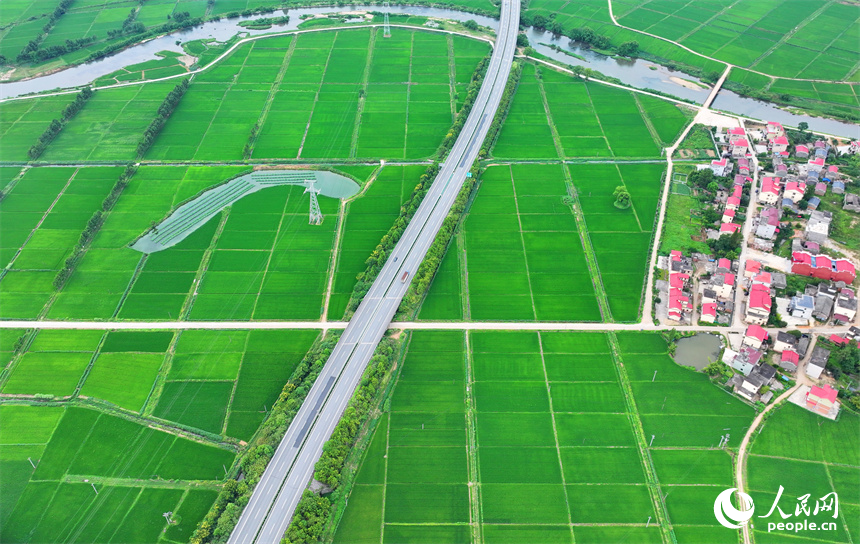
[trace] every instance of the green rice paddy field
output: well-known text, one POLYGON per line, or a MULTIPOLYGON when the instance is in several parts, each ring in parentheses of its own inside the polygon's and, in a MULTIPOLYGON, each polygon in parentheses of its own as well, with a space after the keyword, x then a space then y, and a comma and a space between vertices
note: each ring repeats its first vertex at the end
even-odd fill
MULTIPOLYGON (((240 160, 254 128, 258 124, 252 157, 256 159, 281 158, 288 159, 351 158, 419 159, 433 155, 448 130, 476 66, 489 49, 486 42, 419 31, 400 31, 390 38, 376 40, 375 28, 266 38, 239 47, 229 57, 194 77, 192 85, 144 158, 152 160, 240 160)), ((80 113, 71 120, 39 159, 50 162, 67 161, 134 160, 137 144, 175 80, 97 91, 80 113)), ((26 160, 26 151, 73 97, 69 95, 3 103, 0 110, 4 128, 0 135, 3 160, 26 160)))
POLYGON ((337 543, 378 542, 485 542, 489 543, 596 542, 662 543, 654 499, 665 494, 664 518, 668 517, 678 542, 736 542, 738 534, 718 527, 711 513, 715 493, 732 482, 731 456, 716 447, 724 428, 731 428, 730 447, 736 447, 753 416, 753 410, 712 386, 704 376, 677 366, 666 354, 666 342, 657 334, 643 334, 413 331, 407 355, 390 401, 390 409, 380 417, 334 538, 337 543), (653 448, 644 443, 654 433, 653 448))
POLYGON ((860 49, 860 10, 856 5, 835 1, 818 4, 809 9, 787 0, 754 1, 693 3, 687 0, 616 0, 613 4, 614 12, 620 24, 659 35, 678 42, 702 54, 771 75, 793 78, 858 81, 857 61, 860 49))
MULTIPOLYGON (((249 441, 282 388, 318 335, 317 331, 131 331, 41 330, 26 339, 28 346, 0 376, 0 393, 8 397, 30 397, 34 395, 49 395, 57 398, 89 400, 104 408, 146 417, 154 417, 169 424, 177 423, 190 430, 201 430, 211 434, 249 441)), ((20 336, 20 331, 13 331, 2 335, 11 343, 20 336)))
MULTIPOLYGON (((2 257, 9 269, 0 281, 0 313, 7 318, 35 318, 43 314, 58 318, 95 319, 176 319, 184 316, 190 319, 317 319, 322 313, 339 212, 336 200, 320 197, 321 210, 328 219, 320 226, 307 225, 308 198, 299 187, 273 187, 239 201, 174 248, 146 256, 126 246, 181 203, 208 188, 247 170, 241 167, 203 167, 143 167, 134 176, 63 290, 53 299, 53 281, 94 210, 98 208, 122 170, 118 168, 33 168, 26 171, 2 204, 2 257)), ((398 196, 402 186, 414 185, 423 168, 389 167, 378 183, 379 192, 385 192, 389 183, 395 184, 398 196)), ((355 228, 387 229, 390 224, 389 215, 380 212, 355 228)), ((347 238, 343 249, 368 255, 381 236, 370 248, 347 238)), ((385 208, 381 199, 370 209, 398 212, 400 201, 385 208)), ((338 269, 354 279, 358 270, 352 261, 338 269)), ((366 167, 343 167, 365 178, 373 169, 366 167)))
POLYGON ((0 479, 3 491, 0 501, 0 539, 4 542, 108 542, 125 543, 186 542, 194 528, 214 500, 226 467, 232 465, 234 452, 187 439, 100 411, 79 407, 2 405, 0 409, 0 479), (163 512, 173 511, 182 521, 168 527, 163 512))
MULTIPOLYGON (((824 419, 788 402, 771 416, 753 442, 747 462, 748 485, 758 512, 765 515, 774 502, 779 486, 783 486, 784 492, 777 505, 787 514, 794 515, 799 497, 809 493, 808 503, 813 512, 819 499, 834 491, 838 497, 838 512, 830 511, 808 516, 809 522, 836 523, 836 529, 827 531, 767 532, 767 523, 783 521, 776 511, 767 519, 754 519, 754 538, 758 544, 793 543, 854 542, 860 534, 860 486, 860 417, 843 409, 837 422, 824 419)), ((794 516, 785 521, 798 521, 794 516)), ((801 514, 800 521, 807 517, 801 514)))
POLYGON ((662 148, 672 144, 687 123, 689 113, 667 101, 592 82, 586 82, 578 78, 543 67, 535 68, 535 64, 526 64, 509 113, 492 151, 494 157, 500 159, 537 159, 595 157, 630 157, 643 158, 660 157, 662 148))
POLYGON ((595 285, 608 295, 610 316, 616 321, 633 321, 637 319, 661 183, 662 164, 618 164, 547 165, 519 164, 489 167, 483 175, 476 198, 470 208, 459 237, 451 247, 433 283, 419 317, 423 319, 531 320, 546 321, 599 321, 604 318, 595 296, 595 285), (617 186, 626 186, 631 195, 632 206, 624 211, 615 207, 613 193, 617 186), (571 194, 577 195, 585 223, 580 226, 570 207, 561 200, 571 194), (592 275, 586 261, 582 231, 596 256, 597 270, 592 275))

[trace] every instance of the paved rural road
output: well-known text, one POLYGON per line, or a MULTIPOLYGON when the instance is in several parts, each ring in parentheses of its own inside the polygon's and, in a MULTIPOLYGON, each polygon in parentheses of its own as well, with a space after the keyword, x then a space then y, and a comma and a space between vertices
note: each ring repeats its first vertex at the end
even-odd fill
POLYGON ((487 73, 470 114, 456 142, 416 213, 341 337, 265 471, 229 540, 230 544, 277 544, 286 530, 296 506, 313 473, 314 465, 351 397, 366 366, 392 319, 410 283, 400 279, 406 273, 410 281, 434 240, 458 194, 479 151, 498 108, 511 69, 519 23, 519 0, 503 0, 499 32, 487 73))

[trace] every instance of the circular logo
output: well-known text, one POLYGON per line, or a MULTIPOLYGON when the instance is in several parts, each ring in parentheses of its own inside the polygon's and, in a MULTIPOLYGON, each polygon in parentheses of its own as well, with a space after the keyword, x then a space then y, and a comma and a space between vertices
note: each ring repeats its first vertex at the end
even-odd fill
POLYGON ((720 524, 727 528, 734 529, 739 529, 749 521, 753 515, 754 511, 754 506, 752 498, 747 494, 742 492, 738 492, 744 510, 738 510, 732 505, 731 498, 732 493, 738 490, 736 488, 730 488, 720 493, 717 497, 714 504, 714 513, 717 520, 720 524))

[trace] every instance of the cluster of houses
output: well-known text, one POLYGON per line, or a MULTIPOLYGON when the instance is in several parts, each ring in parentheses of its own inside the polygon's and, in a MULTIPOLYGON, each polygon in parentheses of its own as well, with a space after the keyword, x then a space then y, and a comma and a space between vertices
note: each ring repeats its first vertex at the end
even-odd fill
POLYGON ((738 262, 723 258, 715 260, 706 255, 697 253, 690 257, 683 256, 679 250, 672 250, 664 266, 668 271, 668 280, 664 293, 667 301, 667 319, 674 324, 689 325, 693 323, 693 314, 696 306, 694 293, 698 295, 698 322, 706 324, 730 324, 733 314, 738 262), (697 270, 701 273, 701 278, 696 285, 693 279, 697 270))
POLYGON ((854 290, 848 287, 830 284, 823 283, 816 285, 808 285, 804 293, 796 293, 787 303, 785 317, 791 320, 790 325, 802 326, 809 325, 815 320, 825 323, 832 320, 833 325, 837 326, 852 323, 857 314, 857 298, 854 290))
POLYGON ((765 329, 758 325, 748 325, 744 335, 742 345, 738 351, 725 349, 722 358, 723 362, 737 371, 728 383, 735 393, 753 402, 761 402, 766 404, 772 400, 775 391, 784 389, 783 385, 774 379, 777 373, 776 369, 767 363, 765 356, 768 333, 765 329))
POLYGON ((781 273, 765 271, 760 261, 748 259, 745 264, 744 274, 746 290, 748 294, 748 298, 744 316, 745 322, 764 326, 768 321, 771 314, 773 303, 772 290, 783 289, 787 286, 787 277, 781 273))

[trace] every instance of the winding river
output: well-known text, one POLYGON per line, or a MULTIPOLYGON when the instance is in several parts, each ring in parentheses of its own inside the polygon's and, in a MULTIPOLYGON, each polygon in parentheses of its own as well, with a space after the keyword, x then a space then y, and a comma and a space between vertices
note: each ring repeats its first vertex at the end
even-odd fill
MULTIPOLYGON (((348 11, 380 11, 380 6, 356 5, 354 6, 299 8, 245 17, 210 21, 198 26, 146 41, 98 61, 72 67, 59 72, 23 81, 0 83, 0 100, 30 94, 81 86, 127 66, 158 58, 155 53, 165 50, 183 52, 178 43, 210 38, 223 42, 237 34, 252 36, 297 30, 303 16, 340 13, 348 11), (289 13, 289 23, 262 30, 247 29, 238 24, 243 21, 275 17, 289 13)), ((692 80, 691 76, 640 59, 632 60, 609 57, 578 47, 566 38, 556 39, 548 32, 529 27, 527 34, 530 43, 535 50, 545 56, 569 65, 582 65, 619 80, 625 84, 640 89, 652 89, 701 104, 707 97, 709 90, 701 81, 701 89, 691 89, 671 80, 672 76, 692 80)), ((764 102, 742 97, 730 91, 721 89, 713 105, 715 109, 754 119, 778 121, 789 126, 796 126, 801 122, 807 122, 811 130, 844 137, 860 138, 860 129, 857 125, 824 118, 795 115, 764 102)), ((414 6, 392 6, 388 9, 391 14, 415 15, 463 22, 472 19, 484 27, 497 28, 499 20, 454 10, 414 6)))

